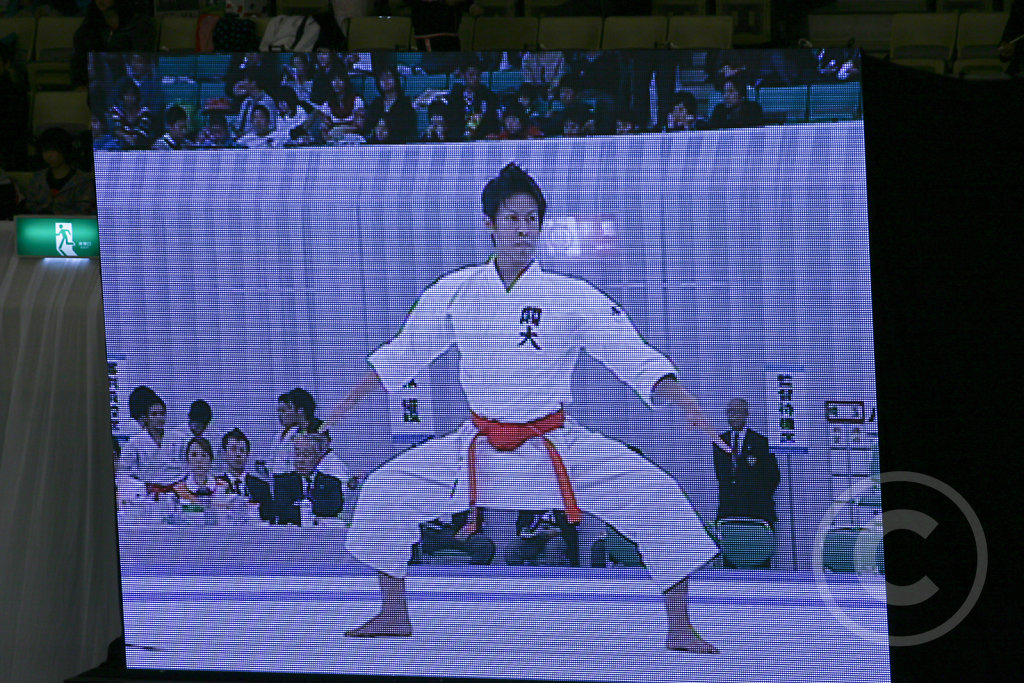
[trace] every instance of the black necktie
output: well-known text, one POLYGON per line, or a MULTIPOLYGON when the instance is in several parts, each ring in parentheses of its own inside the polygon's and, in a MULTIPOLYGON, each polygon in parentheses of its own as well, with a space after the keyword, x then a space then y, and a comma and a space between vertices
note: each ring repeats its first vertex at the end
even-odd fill
POLYGON ((313 478, 308 476, 305 480, 305 497, 311 499, 311 496, 313 488, 313 478))
POLYGON ((732 452, 733 467, 734 471, 738 469, 739 457, 740 453, 739 452, 740 445, 739 432, 735 431, 733 438, 733 454, 732 452))
POLYGON ((236 478, 234 483, 235 485, 235 493, 239 494, 243 494, 245 493, 243 489, 243 483, 241 478, 236 478))

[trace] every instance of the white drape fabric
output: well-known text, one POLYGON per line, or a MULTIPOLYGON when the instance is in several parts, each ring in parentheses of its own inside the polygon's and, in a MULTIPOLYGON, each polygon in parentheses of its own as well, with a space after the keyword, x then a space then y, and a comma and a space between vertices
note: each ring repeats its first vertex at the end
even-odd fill
POLYGON ((13 223, 0 222, 0 681, 54 683, 100 664, 105 658, 107 644, 122 631, 105 352, 99 263, 74 259, 18 259, 13 223))

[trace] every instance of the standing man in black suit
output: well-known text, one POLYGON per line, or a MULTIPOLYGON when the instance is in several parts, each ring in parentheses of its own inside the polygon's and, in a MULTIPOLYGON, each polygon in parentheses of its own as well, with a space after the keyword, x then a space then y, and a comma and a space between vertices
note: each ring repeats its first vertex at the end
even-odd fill
POLYGON ((294 471, 274 476, 274 509, 279 524, 301 524, 299 502, 307 498, 312 504, 312 512, 315 517, 337 517, 343 509, 342 483, 340 479, 321 472, 317 469, 327 450, 326 438, 319 434, 299 434, 292 439, 294 450, 294 471))
POLYGON ((251 502, 259 505, 260 518, 269 521, 272 517, 271 503, 272 499, 270 483, 248 473, 248 460, 250 452, 250 441, 241 429, 235 428, 222 437, 223 458, 226 465, 223 476, 229 482, 228 493, 247 497, 251 502))
MULTIPOLYGON (((780 481, 780 470, 775 456, 769 452, 768 438, 746 427, 749 414, 748 402, 742 398, 734 398, 729 402, 726 413, 731 429, 721 434, 721 439, 732 447, 735 457, 714 445, 714 464, 719 486, 719 504, 716 520, 732 517, 754 518, 767 521, 773 530, 777 519, 773 497, 780 481)), ((764 566, 770 566, 770 559, 764 566)))

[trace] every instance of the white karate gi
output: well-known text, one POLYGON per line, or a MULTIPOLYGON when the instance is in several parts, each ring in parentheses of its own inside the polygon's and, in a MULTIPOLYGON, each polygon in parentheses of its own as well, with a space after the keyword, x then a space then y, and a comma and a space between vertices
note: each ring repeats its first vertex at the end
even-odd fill
POLYGON ((184 449, 192 435, 175 430, 166 430, 159 446, 147 430, 130 439, 124 448, 120 460, 120 468, 129 473, 139 481, 167 486, 178 482, 188 474, 187 459, 184 449))
MULTIPOLYGON (((618 305, 585 281, 545 272, 534 262, 507 291, 492 261, 446 275, 424 292, 397 336, 368 357, 387 391, 395 392, 454 344, 460 351, 460 381, 473 412, 489 419, 522 424, 549 415, 571 402, 571 378, 581 348, 603 363, 653 407, 650 391, 661 378, 676 372, 671 362, 644 342, 618 305)), ((625 445, 589 430, 567 417, 564 427, 547 433, 563 459, 580 509, 606 521, 636 543, 654 580, 663 591, 705 564, 719 552, 683 492, 668 474, 625 445)), ((405 576, 410 545, 419 539, 419 523, 469 508, 467 454, 476 427, 469 420, 450 435, 431 439, 396 456, 370 475, 362 488, 346 543, 349 552, 365 564, 395 577, 405 576)), ((497 452, 483 436, 477 440, 477 504, 482 507, 514 509, 563 509, 564 505, 544 440, 534 437, 514 451, 497 452)))

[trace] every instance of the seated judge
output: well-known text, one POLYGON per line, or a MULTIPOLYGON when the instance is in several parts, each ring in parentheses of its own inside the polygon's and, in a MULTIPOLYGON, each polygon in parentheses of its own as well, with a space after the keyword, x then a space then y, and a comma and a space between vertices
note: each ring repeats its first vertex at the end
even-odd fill
POLYGON ((496 544, 481 530, 484 524, 483 511, 478 509, 476 530, 471 531, 471 527, 467 526, 469 511, 448 515, 420 524, 421 542, 413 548, 412 564, 422 563, 421 553, 431 555, 443 550, 456 550, 469 554, 470 564, 481 565, 489 565, 493 560, 496 550, 496 544))
POLYGON ((225 479, 212 476, 211 471, 214 457, 212 448, 208 440, 202 437, 193 437, 188 442, 185 449, 189 470, 189 474, 183 479, 174 484, 173 491, 182 502, 203 504, 208 505, 214 503, 214 496, 219 496, 227 491, 228 484, 225 479))
POLYGON ((327 438, 319 434, 298 434, 292 441, 294 452, 294 471, 275 475, 273 503, 274 511, 278 524, 300 524, 299 502, 306 499, 311 501, 313 515, 317 517, 337 517, 343 509, 343 486, 341 480, 319 470, 319 466, 327 451, 327 438))
POLYGON ((222 437, 223 458, 226 466, 222 477, 228 482, 226 493, 245 498, 258 505, 261 519, 269 521, 272 517, 271 505, 272 501, 270 486, 268 482, 255 476, 248 471, 248 462, 250 450, 250 441, 241 429, 235 428, 222 437))

